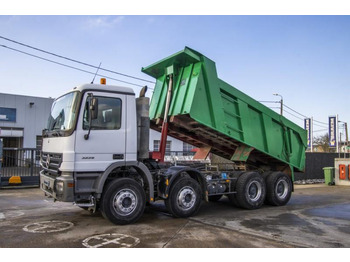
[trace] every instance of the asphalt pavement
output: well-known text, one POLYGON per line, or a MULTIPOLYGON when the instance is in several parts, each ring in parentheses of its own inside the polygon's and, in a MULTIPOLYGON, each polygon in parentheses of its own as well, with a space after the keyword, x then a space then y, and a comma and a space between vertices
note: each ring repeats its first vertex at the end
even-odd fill
POLYGON ((224 198, 215 203, 203 203, 197 216, 186 219, 173 218, 166 210, 162 201, 157 202, 148 207, 140 221, 131 225, 117 226, 102 217, 100 213, 92 214, 70 203, 54 202, 44 196, 43 192, 36 188, 0 189, 0 248, 132 248, 247 248, 276 248, 311 247, 350 248, 350 187, 340 186, 327 186, 322 184, 312 185, 297 185, 290 201, 286 206, 278 207, 264 205, 260 210, 246 210, 234 207, 224 198))

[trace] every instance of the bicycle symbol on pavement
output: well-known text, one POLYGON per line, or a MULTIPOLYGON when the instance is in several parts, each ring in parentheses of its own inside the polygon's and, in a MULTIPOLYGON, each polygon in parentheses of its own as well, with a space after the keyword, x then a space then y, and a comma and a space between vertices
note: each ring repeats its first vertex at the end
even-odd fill
POLYGON ((140 240, 137 238, 132 236, 121 234, 112 233, 110 234, 105 234, 93 236, 85 239, 82 243, 85 247, 92 248, 109 247, 126 248, 130 248, 135 246, 139 244, 140 240))
POLYGON ((23 228, 24 231, 34 233, 47 233, 58 232, 66 230, 74 226, 74 224, 70 222, 64 221, 59 221, 54 220, 50 221, 47 221, 39 222, 31 224, 28 225, 23 228))

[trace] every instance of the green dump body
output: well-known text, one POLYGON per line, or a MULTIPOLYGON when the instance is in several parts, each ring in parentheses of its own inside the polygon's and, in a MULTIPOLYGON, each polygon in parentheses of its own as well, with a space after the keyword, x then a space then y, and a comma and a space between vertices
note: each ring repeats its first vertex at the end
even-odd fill
POLYGON ((272 170, 286 171, 289 167, 292 177, 294 170, 303 171, 305 163, 305 151, 307 144, 306 131, 302 128, 230 85, 218 78, 215 63, 211 60, 194 50, 187 47, 183 50, 141 70, 145 73, 157 79, 150 105, 150 112, 151 128, 160 131, 163 118, 169 81, 169 75, 173 73, 173 89, 169 112, 169 128, 168 135, 200 148, 205 147, 211 147, 211 152, 215 154, 238 163, 244 163, 255 168, 268 167, 272 170))

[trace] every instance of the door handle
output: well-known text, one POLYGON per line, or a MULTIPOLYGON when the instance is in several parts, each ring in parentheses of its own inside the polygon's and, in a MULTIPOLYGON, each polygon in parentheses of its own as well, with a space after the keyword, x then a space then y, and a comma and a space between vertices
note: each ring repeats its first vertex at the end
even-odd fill
POLYGON ((113 159, 116 160, 120 160, 124 159, 124 154, 113 154, 113 159))

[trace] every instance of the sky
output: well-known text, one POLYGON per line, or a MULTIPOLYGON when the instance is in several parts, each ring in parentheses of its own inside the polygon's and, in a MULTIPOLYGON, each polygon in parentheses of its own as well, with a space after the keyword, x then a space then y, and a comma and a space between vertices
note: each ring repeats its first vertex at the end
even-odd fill
MULTIPOLYGON (((283 112, 286 117, 300 126, 304 125, 303 116, 314 117, 314 137, 327 133, 328 116, 339 115, 339 120, 350 123, 350 17, 339 15, 272 15, 130 15, 80 15, 76 16, 64 15, 7 15, 0 15, 0 47, 0 93, 6 93, 54 98, 78 85, 91 82, 94 75, 33 57, 8 48, 12 48, 37 56, 94 73, 96 69, 40 52, 4 39, 6 38, 62 56, 97 66, 101 63, 101 67, 150 81, 155 80, 141 72, 141 68, 149 65, 182 50, 187 46, 215 61, 219 78, 259 101, 272 101, 264 104, 279 112, 279 96, 274 96, 275 92, 282 95, 285 107, 283 112)), ((139 85, 147 85, 152 88, 151 83, 104 72, 99 72, 113 78, 139 85)), ((108 79, 107 84, 132 87, 137 95, 140 87, 108 79)))

